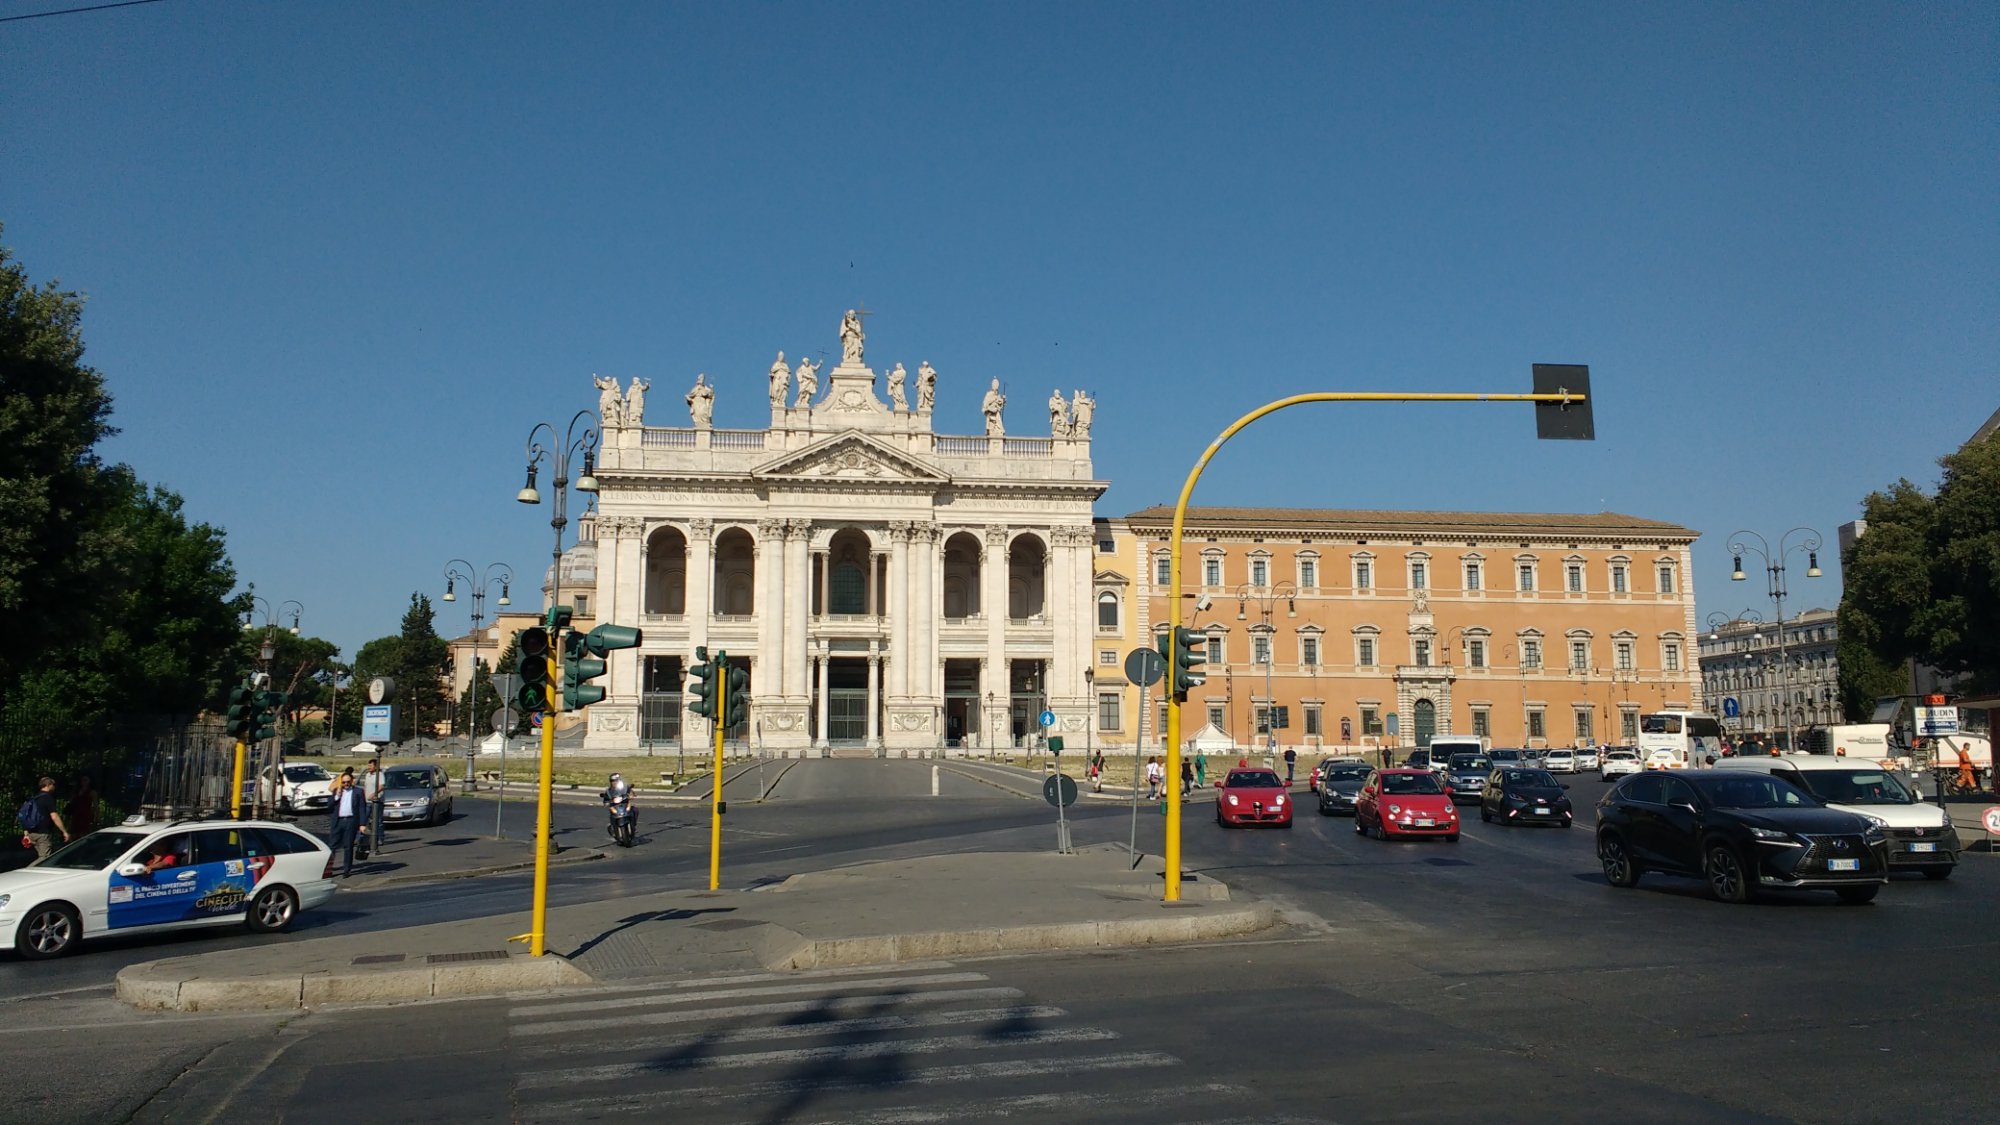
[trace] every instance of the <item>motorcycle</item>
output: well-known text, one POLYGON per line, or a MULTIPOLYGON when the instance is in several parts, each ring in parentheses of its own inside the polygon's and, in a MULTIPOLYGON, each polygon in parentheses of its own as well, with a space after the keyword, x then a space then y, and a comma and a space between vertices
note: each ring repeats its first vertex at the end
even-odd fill
POLYGON ((604 795, 603 799, 607 805, 609 820, 607 830, 612 840, 621 846, 630 847, 635 843, 636 825, 636 811, 632 806, 630 789, 620 793, 604 795))

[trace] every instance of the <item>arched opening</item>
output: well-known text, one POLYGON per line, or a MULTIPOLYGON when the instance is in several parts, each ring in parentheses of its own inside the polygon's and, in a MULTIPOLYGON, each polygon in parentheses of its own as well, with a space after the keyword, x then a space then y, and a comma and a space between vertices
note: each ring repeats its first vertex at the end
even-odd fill
POLYGON ((726 616, 751 616, 755 611, 755 545, 752 535, 742 527, 732 527, 722 532, 715 541, 714 569, 714 613, 726 616))
POLYGON ((1415 700, 1413 724, 1416 742, 1419 748, 1428 748, 1436 731, 1436 705, 1426 697, 1415 700))
POLYGON ((981 549, 978 537, 968 532, 960 532, 948 537, 943 549, 943 615, 948 620, 961 620, 980 614, 981 562, 981 549))
POLYGON ((858 616, 873 612, 875 587, 873 575, 875 557, 872 542, 866 533, 854 528, 842 528, 831 537, 825 557, 826 577, 826 604, 823 611, 828 614, 858 616))
POLYGON ((678 528, 666 526, 657 529, 649 536, 646 545, 645 585, 642 611, 647 614, 680 615, 685 613, 687 562, 687 538, 678 528))
POLYGON ((1118 630, 1120 623, 1120 603, 1117 593, 1110 591, 1104 591, 1098 595, 1098 605, 1097 626, 1100 631, 1113 632, 1118 630))
POLYGON ((1018 621, 1042 616, 1045 612, 1047 546, 1039 536, 1029 533, 1018 536, 1010 545, 1008 553, 1008 609, 1010 619, 1018 621))

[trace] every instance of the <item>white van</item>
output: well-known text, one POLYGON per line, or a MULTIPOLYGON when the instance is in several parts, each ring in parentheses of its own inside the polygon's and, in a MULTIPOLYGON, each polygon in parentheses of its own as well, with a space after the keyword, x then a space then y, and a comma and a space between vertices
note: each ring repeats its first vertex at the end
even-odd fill
POLYGON ((1463 754, 1484 755, 1487 750, 1486 740, 1477 735, 1434 735, 1429 743, 1430 761, 1438 768, 1448 764, 1454 755, 1463 754))
POLYGON ((1753 771, 1773 775, 1811 794, 1834 808, 1879 820, 1888 838, 1890 870, 1920 870, 1930 879, 1947 879, 1958 862, 1959 847, 1957 833, 1944 809, 1925 802, 1890 769, 1872 761, 1819 755, 1790 755, 1778 757, 1733 757, 1720 760, 1715 768, 1753 771))

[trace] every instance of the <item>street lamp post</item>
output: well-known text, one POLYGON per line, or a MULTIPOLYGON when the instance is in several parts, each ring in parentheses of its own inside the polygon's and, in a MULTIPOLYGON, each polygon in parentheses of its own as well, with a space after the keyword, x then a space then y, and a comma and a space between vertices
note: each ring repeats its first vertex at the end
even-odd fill
MULTIPOLYGON (((253 594, 249 595, 253 607, 246 613, 245 630, 255 628, 256 607, 260 606, 264 609, 265 634, 257 652, 263 682, 260 690, 273 690, 272 672, 276 654, 276 634, 279 622, 289 609, 291 616, 290 635, 299 636, 303 604, 295 600, 284 600, 274 608, 269 601, 253 594)), ((259 818, 265 815, 264 785, 253 782, 252 815, 259 818)), ((273 793, 272 799, 275 803, 277 779, 282 773, 282 758, 283 744, 280 736, 274 760, 273 793)), ((255 755, 256 774, 260 777, 263 771, 262 755, 255 755)), ((235 777, 235 799, 240 796, 242 776, 235 777)))
MULTIPOLYGON (((495 580, 501 584, 501 592, 496 604, 502 608, 511 605, 510 587, 514 577, 511 567, 504 563, 494 563, 483 569, 461 558, 448 560, 445 570, 448 585, 442 600, 449 603, 456 600, 455 587, 458 582, 464 581, 471 588, 472 602, 470 618, 473 636, 471 667, 468 684, 467 721, 468 747, 465 784, 469 790, 474 785, 474 732, 480 720, 477 710, 477 676, 485 615, 484 604, 488 589, 495 580), (470 573, 475 571, 479 574, 476 581, 470 573)), ((512 701, 502 701, 502 709, 511 710, 512 701)))
MULTIPOLYGON (((554 471, 551 527, 553 532, 550 611, 545 620, 551 628, 547 643, 552 666, 562 646, 553 609, 560 591, 563 532, 567 524, 567 503, 571 457, 581 451, 583 468, 574 483, 577 492, 595 493, 598 487, 593 470, 599 432, 587 424, 579 435, 576 427, 591 415, 589 410, 579 410, 571 419, 559 442, 553 424, 543 421, 531 429, 526 450, 526 481, 515 497, 523 504, 539 504, 542 500, 536 485, 538 469, 543 460, 551 460, 554 471), (544 447, 536 438, 546 428, 551 446, 544 447)), ((541 957, 545 951, 548 866, 551 846, 553 745, 554 730, 562 693, 551 675, 543 712, 532 924, 531 931, 512 940, 527 940, 532 956, 541 957)))
MULTIPOLYGON (((1297 586, 1287 579, 1274 586, 1241 585, 1234 591, 1239 603, 1237 620, 1246 621, 1246 609, 1253 603, 1260 609, 1261 633, 1266 645, 1262 660, 1265 677, 1265 716, 1266 754, 1276 756, 1276 705, 1272 690, 1272 667, 1275 661, 1275 634, 1270 621, 1278 602, 1283 601, 1287 608, 1287 617, 1296 618, 1297 586)), ((1255 655, 1255 644, 1253 640, 1252 647, 1255 655)))
POLYGON ((1779 650, 1782 720, 1786 731, 1785 752, 1794 750, 1793 726, 1791 720, 1789 683, 1790 679, 1783 602, 1787 592, 1785 582, 1786 560, 1792 552, 1804 551, 1808 557, 1807 578, 1822 577, 1816 554, 1823 542, 1814 530, 1801 526, 1784 532, 1774 556, 1768 543, 1761 535, 1743 530, 1732 533, 1729 546, 1733 555, 1732 581, 1744 581, 1743 555, 1755 552, 1763 561, 1767 576, 1767 589, 1775 604, 1779 650), (1789 544, 1790 537, 1801 532, 1804 536, 1799 543, 1789 544), (1746 538, 1755 540, 1755 546, 1745 542, 1746 538))

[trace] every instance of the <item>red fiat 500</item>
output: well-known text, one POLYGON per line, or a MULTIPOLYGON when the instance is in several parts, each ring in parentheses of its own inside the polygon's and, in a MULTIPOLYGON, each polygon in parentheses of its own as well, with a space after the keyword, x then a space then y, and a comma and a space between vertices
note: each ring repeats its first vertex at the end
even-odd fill
POLYGON ((1289 828, 1293 822, 1292 802, 1287 793, 1288 788, 1282 778, 1272 769, 1230 769, 1219 790, 1216 802, 1217 823, 1224 826, 1251 824, 1271 824, 1289 828))
POLYGON ((1372 774, 1356 799, 1356 832, 1384 839, 1402 837, 1437 836, 1455 843, 1459 839, 1460 827, 1457 811, 1450 794, 1436 774, 1427 769, 1381 769, 1372 774))

